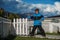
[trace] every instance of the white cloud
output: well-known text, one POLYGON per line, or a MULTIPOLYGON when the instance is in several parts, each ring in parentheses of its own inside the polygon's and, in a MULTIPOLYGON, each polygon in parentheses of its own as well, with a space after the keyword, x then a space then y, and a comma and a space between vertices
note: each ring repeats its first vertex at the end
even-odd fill
MULTIPOLYGON (((31 6, 29 8, 30 10, 34 8, 39 8, 41 12, 42 11, 44 14, 50 14, 54 15, 52 14, 56 15, 60 15, 60 2, 55 2, 54 5, 48 4, 31 4, 31 6), (51 13, 49 13, 49 12, 50 12, 51 13)), ((34 10, 33 9, 33 11, 34 11, 34 10)))
POLYGON ((49 4, 33 4, 28 8, 32 9, 35 8, 33 7, 38 8, 44 12, 51 12, 55 11, 54 6, 53 6, 49 4))
POLYGON ((45 12, 46 11, 47 12, 51 12, 60 11, 60 2, 55 2, 55 4, 54 5, 48 4, 32 4, 29 8, 31 9, 35 7, 41 9, 45 12))
POLYGON ((15 0, 18 2, 22 2, 22 0, 15 0))
POLYGON ((21 0, 2 0, 5 2, 9 2, 13 1, 22 2, 21 0))
POLYGON ((4 0, 2 1, 7 2, 13 1, 15 0, 4 0))
POLYGON ((39 8, 41 12, 42 11, 45 15, 47 14, 48 15, 52 14, 51 15, 55 14, 53 15, 60 15, 60 2, 55 2, 55 4, 54 5, 48 4, 30 4, 30 6, 27 5, 25 4, 24 3, 25 7, 29 7, 27 8, 28 10, 25 9, 23 10, 26 10, 26 14, 28 11, 32 12, 35 11, 30 9, 39 8), (49 12, 51 13, 48 13, 49 12))
POLYGON ((35 8, 33 7, 40 8, 44 7, 44 4, 31 4, 30 9, 35 8))
POLYGON ((59 11, 60 11, 60 2, 55 2, 55 9, 59 11))
POLYGON ((45 9, 42 11, 47 12, 55 12, 56 10, 54 5, 47 5, 45 9))

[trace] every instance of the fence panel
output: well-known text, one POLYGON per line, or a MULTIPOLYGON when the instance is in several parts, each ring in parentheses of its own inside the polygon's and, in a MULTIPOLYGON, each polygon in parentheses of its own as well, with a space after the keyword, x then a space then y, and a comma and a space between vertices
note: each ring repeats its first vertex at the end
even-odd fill
POLYGON ((16 31, 16 34, 19 35, 28 35, 29 34, 28 31, 28 26, 27 17, 26 19, 22 18, 24 19, 19 18, 21 19, 14 19, 14 20, 13 24, 16 31))
MULTIPOLYGON (((32 27, 33 25, 33 21, 28 21, 27 17, 26 19, 22 18, 24 19, 19 18, 21 19, 14 19, 14 20, 13 24, 17 35, 28 35, 29 33, 32 29, 31 25, 32 27)), ((54 33, 52 32, 56 30, 57 33, 57 27, 54 27, 52 22, 42 22, 42 26, 45 31, 45 32, 52 33, 54 33)), ((34 31, 37 33, 38 30, 34 31)), ((57 24, 59 24, 58 22, 57 24)), ((56 25, 56 24, 55 23, 55 25, 56 25)), ((59 30, 60 30, 60 29, 59 28, 59 30)))

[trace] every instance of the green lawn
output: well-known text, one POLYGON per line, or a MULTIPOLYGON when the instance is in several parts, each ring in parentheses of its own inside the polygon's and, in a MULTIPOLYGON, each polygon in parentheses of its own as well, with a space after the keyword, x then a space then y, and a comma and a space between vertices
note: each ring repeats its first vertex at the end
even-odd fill
POLYGON ((9 35, 11 36, 9 36, 6 38, 0 40, 59 40, 57 39, 53 39, 43 38, 39 38, 31 37, 27 37, 15 36, 9 35))
POLYGON ((45 34, 52 35, 59 35, 60 37, 60 33, 47 33, 45 34))
POLYGON ((30 37, 26 37, 14 36, 16 37, 11 36, 4 39, 0 39, 3 40, 59 40, 57 39, 52 39, 44 38, 40 38, 30 37))
POLYGON ((53 39, 41 38, 29 37, 21 37, 17 36, 14 40, 56 40, 58 39, 53 39))
MULTIPOLYGON (((59 35, 60 37, 60 32, 58 33, 45 33, 48 35, 59 35)), ((39 31, 38 34, 40 34, 39 31)))

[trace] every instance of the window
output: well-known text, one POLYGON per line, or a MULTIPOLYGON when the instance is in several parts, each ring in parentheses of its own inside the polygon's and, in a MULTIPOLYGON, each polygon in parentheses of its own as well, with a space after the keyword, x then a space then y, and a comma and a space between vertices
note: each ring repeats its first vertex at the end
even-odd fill
POLYGON ((50 22, 59 23, 59 19, 52 19, 52 21, 50 22))

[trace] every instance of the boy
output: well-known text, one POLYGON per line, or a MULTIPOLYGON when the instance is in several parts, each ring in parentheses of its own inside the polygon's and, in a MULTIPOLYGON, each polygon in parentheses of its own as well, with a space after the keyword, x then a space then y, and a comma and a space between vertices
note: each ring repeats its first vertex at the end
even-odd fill
POLYGON ((30 16, 27 18, 34 20, 34 25, 33 23, 34 26, 31 33, 30 32, 30 36, 34 36, 34 35, 36 28, 39 28, 40 31, 42 36, 46 36, 44 31, 42 27, 42 21, 44 20, 44 16, 39 13, 39 9, 35 9, 35 14, 32 15, 34 16, 30 16))

